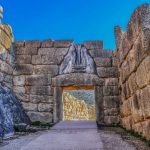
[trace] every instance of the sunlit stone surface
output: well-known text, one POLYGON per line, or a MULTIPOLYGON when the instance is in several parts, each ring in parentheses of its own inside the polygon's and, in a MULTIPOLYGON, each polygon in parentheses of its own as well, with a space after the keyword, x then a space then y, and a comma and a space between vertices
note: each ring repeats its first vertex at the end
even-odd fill
POLYGON ((94 90, 65 90, 63 93, 63 120, 94 120, 96 119, 95 112, 95 103, 94 90))

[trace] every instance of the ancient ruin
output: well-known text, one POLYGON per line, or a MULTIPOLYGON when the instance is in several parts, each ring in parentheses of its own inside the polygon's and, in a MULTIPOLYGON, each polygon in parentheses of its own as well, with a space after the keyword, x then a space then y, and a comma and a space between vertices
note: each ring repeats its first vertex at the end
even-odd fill
MULTIPOLYGON (((1 23, 0 24, 0 83, 0 136, 3 137, 8 134, 13 134, 13 126, 16 124, 23 123, 30 124, 30 120, 32 122, 39 121, 45 123, 51 122, 56 123, 64 118, 65 120, 78 119, 94 119, 100 125, 105 125, 109 126, 120 125, 127 129, 131 129, 136 131, 144 137, 150 140, 150 55, 150 9, 148 4, 144 4, 135 10, 127 26, 127 31, 122 31, 121 27, 115 26, 116 46, 116 51, 103 49, 103 41, 86 41, 82 44, 77 45, 71 40, 49 40, 41 41, 37 40, 25 41, 14 41, 11 26, 1 23), (94 96, 94 101, 92 105, 88 106, 82 99, 78 99, 74 96, 70 96, 65 90, 83 90, 81 89, 93 90, 94 96), (8 110, 13 110, 14 115, 1 115, 8 110), (6 133, 4 132, 5 128, 5 124, 11 129, 6 133), (3 121, 8 119, 13 120, 11 123, 3 121), (7 102, 7 104, 4 104, 4 94, 7 102), (72 108, 73 103, 77 109, 72 108), (79 114, 73 117, 73 113, 79 114), (63 101, 64 94, 66 96, 63 101), (16 110, 18 114, 16 115, 16 110)), ((2 9, 0 9, 0 20, 2 17, 2 9)))

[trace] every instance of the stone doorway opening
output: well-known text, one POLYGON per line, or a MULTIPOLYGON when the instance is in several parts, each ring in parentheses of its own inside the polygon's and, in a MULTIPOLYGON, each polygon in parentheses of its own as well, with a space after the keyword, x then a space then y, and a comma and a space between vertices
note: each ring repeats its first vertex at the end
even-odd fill
POLYGON ((62 98, 63 112, 63 116, 62 120, 96 120, 96 115, 95 98, 95 88, 92 86, 68 86, 63 88, 62 98))

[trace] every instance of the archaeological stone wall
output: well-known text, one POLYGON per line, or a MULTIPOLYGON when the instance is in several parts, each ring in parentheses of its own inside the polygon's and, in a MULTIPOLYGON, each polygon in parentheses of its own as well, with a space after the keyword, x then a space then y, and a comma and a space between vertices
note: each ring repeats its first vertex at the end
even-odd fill
MULTIPOLYGON (((59 85, 53 85, 52 81, 56 79, 60 76, 59 74, 60 66, 68 52, 73 42, 69 40, 59 40, 55 41, 51 40, 44 41, 15 41, 13 48, 15 52, 15 69, 13 73, 13 89, 16 94, 20 100, 24 108, 32 121, 51 122, 53 121, 54 109, 54 104, 58 105, 54 100, 56 96, 61 97, 60 93, 55 93, 54 91, 54 87, 59 85), (56 95, 54 98, 54 93, 56 95)), ((95 76, 101 80, 101 88, 99 92, 102 99, 102 102, 99 107, 102 109, 103 115, 103 123, 110 125, 119 123, 119 119, 118 115, 119 111, 119 100, 118 77, 118 71, 116 62, 113 58, 113 52, 110 50, 103 50, 103 41, 86 41, 82 46, 86 48, 90 56, 94 61, 94 65, 96 69, 95 76)), ((77 73, 73 73, 60 75, 64 78, 62 82, 60 77, 59 82, 61 82, 61 86, 68 86, 71 79, 69 78, 75 78, 72 80, 76 81, 74 86, 78 86, 80 81, 83 78, 85 87, 90 81, 87 77, 86 73, 80 73, 80 71, 77 73)), ((92 82, 95 80, 91 78, 92 82)))
POLYGON ((114 55, 114 59, 117 63, 118 60, 118 66, 120 74, 120 86, 122 90, 121 95, 120 109, 121 123, 124 128, 133 130, 137 132, 147 138, 150 138, 150 10, 148 5, 144 4, 135 10, 127 26, 127 32, 122 31, 120 27, 115 27, 116 41, 117 50, 114 55))
POLYGON ((12 47, 11 48, 12 43, 14 40, 11 29, 12 28, 8 25, 0 23, 0 81, 1 85, 11 88, 12 88, 13 84, 13 76, 14 60, 14 53, 12 47))

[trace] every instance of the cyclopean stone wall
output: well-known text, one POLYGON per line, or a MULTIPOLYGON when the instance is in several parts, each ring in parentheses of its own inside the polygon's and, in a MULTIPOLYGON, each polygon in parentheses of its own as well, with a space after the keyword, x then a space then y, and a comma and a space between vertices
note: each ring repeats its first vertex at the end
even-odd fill
MULTIPOLYGON (((53 90, 59 85, 53 85, 51 81, 60 76, 60 67, 63 61, 67 61, 67 58, 72 59, 67 56, 73 45, 73 41, 67 40, 59 40, 55 41, 49 40, 43 41, 39 41, 15 41, 13 48, 15 52, 15 69, 13 73, 13 90, 17 95, 26 111, 32 121, 53 122, 54 116, 54 104, 56 103, 55 99, 56 95, 62 95, 58 92, 53 90), (53 96, 55 92, 55 97, 53 96)), ((93 58, 95 70, 96 68, 95 76, 101 80, 101 87, 98 92, 99 92, 102 98, 102 102, 100 108, 103 112, 103 119, 101 123, 104 123, 110 125, 119 123, 119 100, 118 77, 118 71, 116 63, 112 57, 114 53, 110 50, 103 50, 103 41, 86 41, 82 46, 86 52, 86 48, 87 50, 88 56, 86 55, 89 59, 93 58)), ((75 87, 80 81, 80 71, 77 73, 69 73, 61 75, 64 77, 62 83, 60 80, 62 88, 66 84, 70 86, 71 81, 69 85, 70 76, 74 77, 73 81, 77 81, 75 87), (67 79, 66 83, 64 79, 67 79), (69 75, 69 78, 66 77, 69 75)), ((89 80, 85 79, 88 74, 89 73, 85 73, 83 80, 89 80)), ((80 47, 80 45, 75 45, 75 47, 80 47)), ((86 86, 86 81, 85 83, 81 86, 86 86)), ((83 73, 82 71, 81 76, 82 78, 83 73)), ((85 67, 80 65, 81 67, 85 67)))
POLYGON ((1 138, 7 138, 14 135, 14 126, 16 126, 21 123, 30 124, 30 121, 28 117, 24 111, 18 100, 12 90, 13 83, 13 79, 14 59, 14 55, 12 47, 12 43, 14 40, 14 39, 11 28, 9 25, 1 23, 2 13, 2 8, 0 5, 0 141, 1 143, 1 138))
POLYGON ((11 27, 8 25, 0 23, 0 83, 5 86, 12 88, 13 84, 12 85, 13 81, 13 74, 14 60, 14 56, 13 49, 11 47, 13 40, 14 42, 14 38, 13 36, 11 27))
POLYGON ((145 137, 149 139, 150 137, 150 9, 148 5, 144 4, 135 10, 127 26, 127 32, 122 31, 120 27, 115 27, 116 40, 117 50, 115 54, 115 59, 117 63, 118 60, 118 66, 120 73, 120 86, 122 90, 121 95, 121 103, 120 107, 121 123, 126 129, 130 129, 134 130, 145 137))

